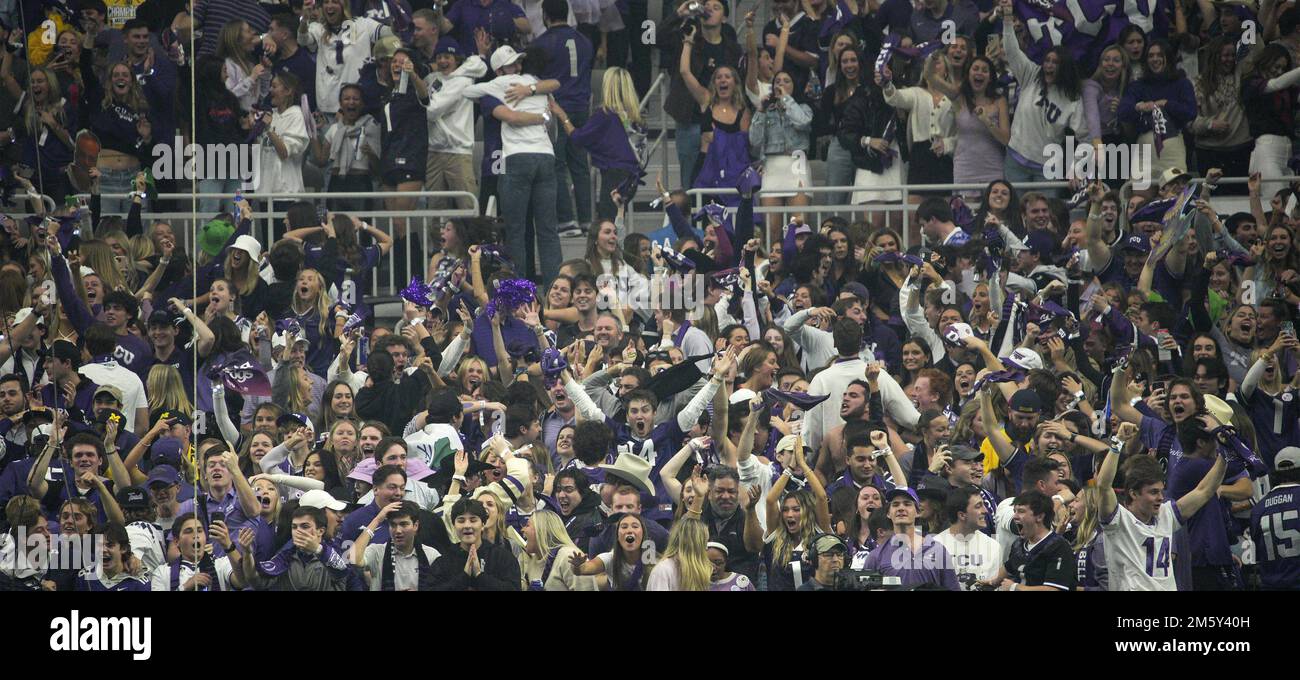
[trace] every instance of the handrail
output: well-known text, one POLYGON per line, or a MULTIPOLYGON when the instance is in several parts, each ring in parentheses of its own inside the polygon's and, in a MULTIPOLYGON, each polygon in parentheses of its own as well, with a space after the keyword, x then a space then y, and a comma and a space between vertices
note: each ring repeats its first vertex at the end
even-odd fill
POLYGON ((659 74, 639 103, 639 109, 642 113, 646 109, 649 99, 658 88, 666 76, 664 72, 660 70, 659 74))

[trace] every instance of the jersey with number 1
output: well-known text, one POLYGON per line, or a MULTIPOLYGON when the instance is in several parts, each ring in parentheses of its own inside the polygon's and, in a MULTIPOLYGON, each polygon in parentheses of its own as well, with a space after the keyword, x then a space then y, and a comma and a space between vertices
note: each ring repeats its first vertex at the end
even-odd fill
POLYGON ((1125 507, 1117 504, 1115 512, 1103 521, 1107 562, 1111 591, 1177 591, 1171 556, 1173 534, 1183 524, 1174 502, 1164 502, 1161 506, 1153 524, 1144 523, 1125 507))

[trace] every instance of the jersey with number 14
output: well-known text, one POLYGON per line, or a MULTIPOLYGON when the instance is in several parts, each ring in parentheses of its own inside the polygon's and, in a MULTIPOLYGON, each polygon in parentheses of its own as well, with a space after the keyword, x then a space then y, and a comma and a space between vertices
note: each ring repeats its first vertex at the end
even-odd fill
POLYGON ((1300 589, 1300 485, 1286 484, 1274 488, 1252 509, 1250 526, 1262 586, 1271 589, 1300 589))
POLYGON ((1122 505, 1117 505, 1115 512, 1103 520, 1110 591, 1177 591, 1171 560, 1172 535, 1183 524, 1174 502, 1165 502, 1161 506, 1153 524, 1144 523, 1122 505))

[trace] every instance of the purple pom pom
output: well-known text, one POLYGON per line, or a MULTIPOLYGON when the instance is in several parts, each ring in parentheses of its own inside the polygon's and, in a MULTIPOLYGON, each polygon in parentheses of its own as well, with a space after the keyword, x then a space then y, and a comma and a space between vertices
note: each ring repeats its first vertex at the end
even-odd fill
POLYGON ((403 289, 400 293, 401 298, 420 307, 428 308, 432 307, 436 304, 431 298, 433 291, 432 286, 425 284, 420 276, 416 275, 411 280, 407 287, 403 289))
POLYGON ((498 310, 504 310, 510 312, 519 307, 534 301, 536 297, 536 285, 527 279, 510 279, 499 282, 491 300, 487 305, 486 314, 490 317, 495 316, 498 310))

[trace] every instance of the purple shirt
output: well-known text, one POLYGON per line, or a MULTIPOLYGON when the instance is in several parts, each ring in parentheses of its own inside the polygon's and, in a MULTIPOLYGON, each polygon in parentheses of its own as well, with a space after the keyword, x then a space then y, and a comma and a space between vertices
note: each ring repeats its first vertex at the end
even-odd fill
POLYGON ((896 576, 900 578, 902 588, 908 588, 925 584, 936 585, 948 590, 957 591, 960 587, 948 553, 932 536, 924 536, 920 553, 912 553, 903 536, 895 535, 869 554, 863 568, 867 570, 877 571, 886 576, 896 576))
MULTIPOLYGON (((1233 565, 1233 561, 1228 539, 1230 513, 1228 501, 1217 496, 1212 498, 1195 514, 1184 518, 1184 526, 1189 537, 1192 567, 1233 565)), ((1175 463, 1171 458, 1167 493, 1172 503, 1194 489, 1213 466, 1215 460, 1183 456, 1175 463)), ((1246 475, 1237 464, 1230 464, 1223 483, 1230 484, 1246 475)))
POLYGON ((547 55, 547 66, 538 76, 540 80, 557 79, 561 86, 554 96, 558 104, 569 114, 589 112, 591 100, 591 75, 594 53, 591 42, 574 28, 565 25, 548 28, 531 46, 543 49, 547 55))
POLYGON ((485 6, 478 0, 463 0, 455 3, 446 15, 446 19, 454 25, 453 35, 459 44, 466 47, 475 45, 474 34, 476 28, 485 28, 498 43, 511 42, 516 35, 515 18, 526 18, 523 9, 509 0, 492 0, 485 6))
POLYGON ((1300 589, 1300 486, 1292 484, 1273 488, 1252 510, 1250 524, 1262 584, 1265 588, 1282 589, 1300 589))

